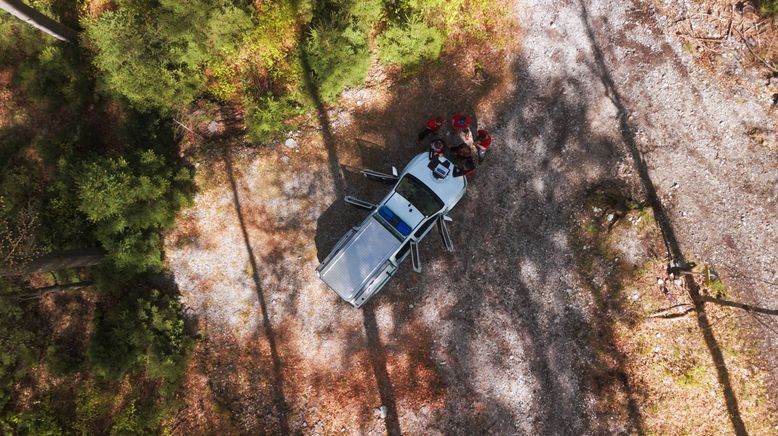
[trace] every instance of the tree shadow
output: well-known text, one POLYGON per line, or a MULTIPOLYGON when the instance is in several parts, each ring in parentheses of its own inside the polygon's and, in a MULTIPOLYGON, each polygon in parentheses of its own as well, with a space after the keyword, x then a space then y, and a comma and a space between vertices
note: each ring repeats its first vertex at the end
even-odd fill
MULTIPOLYGON (((586 6, 583 1, 580 1, 581 17, 593 54, 594 62, 591 66, 592 70, 600 79, 608 97, 617 109, 617 118, 622 141, 625 145, 640 179, 648 203, 652 209, 672 262, 676 265, 686 265, 687 261, 681 249, 672 224, 660 199, 649 173, 647 164, 636 144, 634 130, 629 121, 629 114, 606 64, 605 56, 597 41, 586 6)), ((694 305, 696 319, 716 369, 719 384, 723 392, 730 421, 736 434, 744 436, 747 432, 739 410, 737 398, 731 384, 728 370, 721 350, 711 328, 711 324, 705 311, 705 302, 701 295, 699 286, 692 276, 684 275, 684 280, 694 305)))
POLYGON ((365 330, 366 345, 371 365, 378 388, 382 406, 385 410, 385 416, 384 420, 386 428, 388 434, 393 436, 400 435, 401 431, 398 417, 396 401, 394 396, 392 383, 387 370, 387 363, 385 350, 381 342, 372 302, 363 307, 363 323, 365 330))
POLYGON ((272 366, 272 392, 275 412, 279 425, 279 434, 289 434, 289 426, 288 421, 289 407, 284 396, 283 388, 284 384, 282 362, 276 344, 276 338, 270 319, 263 291, 257 262, 247 229, 232 164, 229 148, 225 146, 223 152, 223 158, 233 197, 233 201, 251 268, 251 273, 261 311, 264 334, 269 346, 272 366))
MULTIPOLYGON (((338 157, 337 146, 330 119, 328 114, 318 86, 315 79, 308 54, 305 48, 307 43, 305 39, 309 29, 298 29, 296 33, 298 37, 298 56, 302 70, 302 77, 306 92, 314 106, 322 137, 327 153, 327 157, 328 167, 332 178, 333 188, 337 198, 343 197, 346 187, 343 177, 340 171, 340 163, 338 157)), ((296 15, 300 14, 299 0, 292 0, 292 5, 296 15)))
MULTIPOLYGON (((298 28, 297 33, 298 37, 299 57, 305 89, 315 108, 321 134, 327 153, 327 160, 334 191, 337 201, 328 211, 327 217, 334 218, 338 217, 341 210, 337 205, 345 195, 347 186, 338 157, 337 146, 331 123, 323 100, 315 79, 308 55, 305 49, 305 37, 308 32, 298 28)), ((388 433, 392 435, 400 434, 396 405, 392 393, 392 386, 386 366, 385 352, 380 342, 378 329, 374 316, 366 312, 365 316, 366 344, 381 399, 387 409, 385 423, 388 433)), ((317 238, 317 251, 320 257, 324 250, 319 249, 319 244, 323 244, 325 238, 317 238)), ((298 16, 300 11, 298 0, 293 0, 292 5, 298 16)), ((317 237, 320 233, 321 225, 317 225, 317 237)))

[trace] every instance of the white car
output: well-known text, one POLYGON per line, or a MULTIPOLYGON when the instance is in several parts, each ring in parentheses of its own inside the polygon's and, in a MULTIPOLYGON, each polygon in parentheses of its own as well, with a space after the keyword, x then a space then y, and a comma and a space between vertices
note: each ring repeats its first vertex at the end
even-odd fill
POLYGON ((376 205, 346 196, 346 202, 370 210, 370 215, 358 226, 352 228, 339 240, 331 252, 317 268, 318 277, 343 299, 358 309, 378 292, 395 273, 404 259, 411 253, 414 270, 420 273, 421 267, 417 243, 428 234, 433 225, 437 223, 447 249, 453 252, 453 247, 446 227, 447 215, 465 194, 467 184, 466 177, 454 177, 454 164, 444 157, 431 156, 427 153, 421 153, 412 159, 400 175, 393 167, 393 176, 368 170, 361 171, 367 177, 384 181, 396 181, 394 187, 381 202, 376 205))

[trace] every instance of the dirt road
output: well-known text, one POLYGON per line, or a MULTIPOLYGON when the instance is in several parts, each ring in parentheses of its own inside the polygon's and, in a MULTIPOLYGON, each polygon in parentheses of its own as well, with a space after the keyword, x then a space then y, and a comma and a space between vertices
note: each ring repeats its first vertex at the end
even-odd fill
MULTIPOLYGON (((591 341, 613 342, 606 302, 611 286, 575 260, 572 216, 581 209, 586 193, 599 185, 619 185, 667 211, 662 228, 686 260, 712 263, 737 290, 730 298, 768 308, 778 305, 778 288, 748 277, 778 283, 776 217, 778 154, 754 140, 754 128, 763 129, 774 142, 774 122, 756 96, 719 87, 714 79, 694 71, 693 58, 663 32, 663 22, 643 1, 591 1, 517 2, 514 11, 522 28, 520 49, 511 54, 511 89, 479 90, 432 81, 406 84, 389 97, 370 87, 354 98, 381 103, 349 113, 319 113, 322 130, 299 134, 297 149, 280 146, 275 154, 225 153, 220 164, 200 169, 201 192, 177 231, 168 236, 167 257, 185 303, 206 334, 195 355, 182 428, 202 431, 400 434, 584 434, 641 430, 642 421, 629 380, 617 369, 607 378, 592 376, 605 360, 617 368, 622 357, 615 349, 592 351, 591 341), (338 198, 353 191, 374 200, 384 188, 370 186, 339 165, 367 165, 385 171, 391 163, 400 166, 413 154, 412 134, 381 123, 382 115, 402 113, 391 123, 414 126, 431 113, 446 113, 460 109, 472 111, 497 139, 493 154, 471 179, 469 193, 453 214, 452 235, 458 253, 448 256, 433 235, 422 248, 425 274, 415 276, 408 265, 364 310, 353 310, 316 280, 314 269, 335 240, 364 215, 344 207, 338 198), (623 420, 608 420, 596 404, 604 382, 625 395, 623 420), (383 145, 352 142, 355 130, 383 145)), ((737 414, 726 394, 722 396, 722 413, 737 414)), ((764 347, 778 347, 778 339, 766 330, 764 347)))

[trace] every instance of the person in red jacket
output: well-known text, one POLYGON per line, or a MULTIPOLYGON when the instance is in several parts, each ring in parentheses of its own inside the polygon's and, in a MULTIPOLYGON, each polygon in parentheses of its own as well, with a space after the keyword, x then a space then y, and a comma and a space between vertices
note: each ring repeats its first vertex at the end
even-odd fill
POLYGON ((475 140, 475 145, 478 153, 479 163, 483 162, 487 152, 488 151, 492 141, 492 139, 488 131, 480 128, 477 132, 475 140))
POLYGON ((465 115, 458 113, 453 116, 452 121, 452 126, 457 137, 457 140, 469 146, 473 144, 473 138, 470 129, 471 120, 470 116, 465 115))
POLYGON ((425 128, 419 132, 417 139, 417 144, 421 145, 426 139, 431 138, 435 138, 439 137, 440 130, 443 125, 443 118, 439 116, 435 116, 430 118, 426 123, 425 128))

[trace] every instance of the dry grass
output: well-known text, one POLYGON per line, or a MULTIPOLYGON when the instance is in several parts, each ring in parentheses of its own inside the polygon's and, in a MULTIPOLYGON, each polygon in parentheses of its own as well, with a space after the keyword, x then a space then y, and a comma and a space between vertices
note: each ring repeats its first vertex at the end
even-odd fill
MULTIPOLYGON (((638 400, 648 431, 654 434, 726 434, 732 431, 723 396, 709 352, 695 319, 694 311, 677 318, 647 318, 652 314, 676 304, 692 305, 688 294, 671 282, 668 293, 662 292, 656 282, 656 276, 664 274, 663 267, 655 263, 626 286, 641 293, 641 298, 628 304, 642 319, 635 324, 617 323, 615 329, 617 346, 628 356, 626 370, 633 383, 642 394, 638 400)), ((778 429, 778 415, 770 398, 766 384, 769 373, 761 364, 758 345, 753 337, 752 322, 742 310, 707 304, 705 310, 711 322, 714 334, 725 359, 732 387, 738 400, 741 416, 751 434, 770 434, 778 429)))
MULTIPOLYGON (((603 334, 594 335, 592 345, 601 359, 601 370, 593 375, 593 385, 598 395, 598 408, 607 416, 628 420, 630 400, 634 402, 645 432, 659 435, 692 434, 728 434, 733 432, 723 392, 709 351, 697 322, 693 304, 683 281, 667 274, 667 265, 661 250, 661 237, 649 209, 633 209, 608 230, 607 216, 617 209, 612 200, 603 202, 600 196, 598 204, 588 204, 587 208, 596 208, 597 213, 585 211, 578 217, 581 230, 579 240, 589 250, 579 256, 596 270, 598 264, 616 264, 616 272, 608 274, 607 297, 599 309, 613 342, 602 342, 603 334), (648 254, 637 268, 625 259, 628 251, 648 254), (627 383, 621 384, 607 380, 618 377, 621 370, 626 377, 627 383), (640 238, 643 249, 632 244, 634 238, 640 238)), ((740 416, 751 434, 774 434, 778 429, 778 412, 768 390, 769 369, 764 367, 756 337, 757 328, 746 311, 708 303, 704 306, 717 343, 724 357, 732 388, 738 401, 740 416)), ((719 281, 707 289, 701 276, 699 282, 704 293, 714 295, 722 289, 719 281)))

